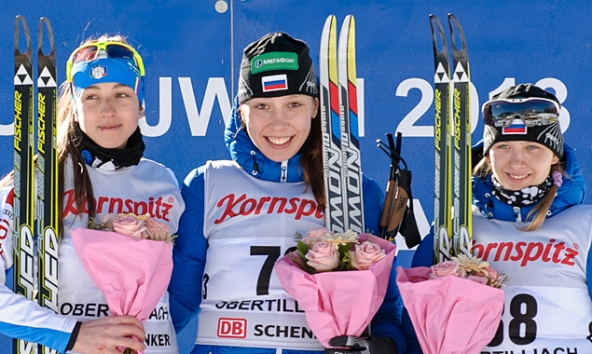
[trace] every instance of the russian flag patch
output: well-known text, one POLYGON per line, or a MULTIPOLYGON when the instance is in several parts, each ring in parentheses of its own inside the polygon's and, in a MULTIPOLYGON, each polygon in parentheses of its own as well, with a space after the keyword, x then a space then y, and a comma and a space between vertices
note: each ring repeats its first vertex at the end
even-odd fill
POLYGON ((288 90, 287 75, 285 74, 280 75, 275 75, 262 77, 262 86, 263 92, 269 92, 283 90, 288 90))
POLYGON ((527 127, 526 127, 521 119, 514 119, 511 125, 507 127, 503 127, 502 130, 502 134, 504 135, 519 134, 527 134, 527 127))

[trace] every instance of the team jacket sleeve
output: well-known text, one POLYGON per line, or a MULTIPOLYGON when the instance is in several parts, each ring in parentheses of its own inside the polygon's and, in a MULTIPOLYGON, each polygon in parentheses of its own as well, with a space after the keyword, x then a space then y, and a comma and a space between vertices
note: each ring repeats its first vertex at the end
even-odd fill
POLYGON ((206 260, 207 242, 203 234, 204 212, 204 171, 203 167, 191 172, 185 180, 181 191, 186 207, 179 224, 178 234, 173 251, 174 268, 169 288, 171 315, 176 331, 182 330, 198 312, 202 297, 202 279, 206 260))
MULTIPOLYGON (((401 322, 402 317, 403 303, 396 281, 396 275, 397 259, 395 259, 389 279, 387 290, 383 303, 371 322, 371 335, 377 337, 389 337, 396 343, 399 354, 412 353, 422 353, 415 351, 409 351, 408 342, 414 342, 415 335, 410 322, 401 322)), ((364 177, 363 184, 364 212, 364 217, 366 229, 375 235, 377 233, 381 214, 383 209, 384 197, 382 191, 376 182, 364 177)))
POLYGON ((431 233, 424 238, 418 247, 414 254, 411 267, 417 267, 421 266, 430 267, 433 263, 434 258, 433 241, 433 234, 431 233))
POLYGON ((13 247, 12 243, 13 231, 13 199, 12 188, 0 191, 1 204, 0 225, 0 333, 13 338, 17 338, 36 343, 64 352, 76 323, 75 319, 56 314, 52 310, 41 307, 36 303, 27 299, 21 295, 15 293, 6 286, 6 272, 13 264, 13 247))

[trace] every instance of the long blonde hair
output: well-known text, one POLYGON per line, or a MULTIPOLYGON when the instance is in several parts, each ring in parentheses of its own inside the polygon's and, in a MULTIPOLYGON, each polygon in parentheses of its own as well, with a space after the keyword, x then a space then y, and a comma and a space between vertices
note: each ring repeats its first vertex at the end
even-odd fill
MULTIPOLYGON (((526 228, 518 228, 522 231, 533 231, 539 229, 543 224, 547 216, 547 214, 557 193, 559 186, 553 184, 543 198, 541 198, 534 208, 528 213, 525 221, 533 220, 526 228)), ((473 169, 473 174, 478 177, 483 179, 492 173, 491 166, 488 157, 484 156, 473 169)), ((565 172, 560 162, 551 165, 551 173, 557 171, 565 176, 565 172)))

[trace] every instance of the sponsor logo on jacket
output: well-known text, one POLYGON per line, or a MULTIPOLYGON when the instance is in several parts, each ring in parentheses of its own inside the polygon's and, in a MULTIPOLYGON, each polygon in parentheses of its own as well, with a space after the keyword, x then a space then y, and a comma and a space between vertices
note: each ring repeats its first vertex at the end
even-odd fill
MULTIPOLYGON (((152 218, 169 221, 169 211, 173 208, 174 198, 171 196, 165 199, 162 196, 157 198, 152 197, 148 198, 148 201, 142 200, 137 201, 129 199, 114 197, 99 196, 95 200, 96 214, 111 213, 132 213, 136 215, 143 215, 148 213, 152 218)), ((68 216, 71 213, 75 215, 78 214, 73 190, 69 190, 64 193, 65 198, 64 217, 68 216)), ((82 203, 82 212, 88 215, 87 200, 85 196, 82 203)))
POLYGON ((322 219, 324 215, 323 211, 314 200, 292 197, 292 198, 265 196, 258 198, 250 198, 245 194, 237 196, 236 194, 228 194, 220 199, 216 204, 217 208, 222 211, 222 215, 213 222, 219 224, 230 218, 241 216, 257 215, 262 214, 293 214, 295 220, 299 220, 303 217, 312 216, 318 219, 322 219))
POLYGON ((473 247, 473 253, 478 257, 486 261, 493 262, 518 262, 522 268, 529 264, 527 263, 538 261, 546 263, 552 263, 570 266, 575 266, 574 260, 579 254, 579 244, 574 244, 570 247, 566 245, 564 241, 556 243, 556 239, 551 239, 547 242, 528 242, 524 241, 516 242, 493 242, 485 245, 476 243, 473 247))

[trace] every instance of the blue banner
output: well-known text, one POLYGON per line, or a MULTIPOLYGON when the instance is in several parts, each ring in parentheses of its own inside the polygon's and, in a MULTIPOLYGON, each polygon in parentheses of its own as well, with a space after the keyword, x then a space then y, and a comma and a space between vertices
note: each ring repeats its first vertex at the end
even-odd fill
MULTIPOLYGON (((99 1, 79 0, 49 1, 27 0, 4 3, 0 17, 0 109, 0 143, 5 152, 0 159, 0 172, 7 173, 12 169, 13 101, 13 41, 15 16, 21 14, 27 19, 36 49, 38 20, 42 16, 50 18, 54 31, 60 83, 65 79, 65 63, 70 52, 85 38, 106 33, 126 35, 131 44, 137 47, 146 65, 146 119, 141 122, 147 147, 146 156, 170 166, 181 182, 189 171, 209 160, 229 157, 223 141, 223 130, 237 86, 238 70, 244 46, 268 32, 284 31, 307 42, 318 69, 318 51, 323 23, 328 14, 336 14, 339 24, 347 14, 354 14, 356 23, 357 66, 362 165, 363 172, 386 187, 390 161, 376 146, 376 139, 384 139, 384 133, 403 132, 402 153, 413 174, 413 188, 417 217, 422 234, 428 233, 433 214, 433 77, 434 73, 429 14, 437 15, 446 28, 446 14, 454 13, 462 25, 468 46, 471 74, 471 111, 474 143, 480 139, 483 126, 479 119, 481 105, 495 93, 510 85, 529 82, 553 91, 562 103, 561 122, 567 143, 574 147, 588 185, 592 182, 591 130, 586 121, 592 116, 591 91, 592 28, 590 21, 591 4, 586 1, 514 1, 478 2, 467 0, 394 1, 390 0, 281 0, 190 1, 174 0, 99 1)), ((180 340, 184 353, 190 347, 195 331, 186 330, 180 340)), ((8 341, 0 340, 0 353, 8 353, 8 341)))

